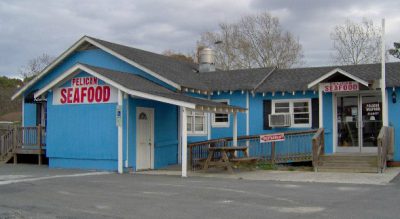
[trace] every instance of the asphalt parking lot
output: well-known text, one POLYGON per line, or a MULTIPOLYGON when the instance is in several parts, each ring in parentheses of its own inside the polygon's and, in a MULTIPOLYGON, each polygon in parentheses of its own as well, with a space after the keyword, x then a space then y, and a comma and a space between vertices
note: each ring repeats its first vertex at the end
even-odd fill
POLYGON ((67 170, 51 170, 47 168, 27 165, 2 165, 0 169, 0 218, 397 218, 400 213, 398 206, 400 199, 400 180, 397 178, 388 185, 371 185, 289 182, 229 179, 196 177, 182 178, 175 176, 125 174, 121 175, 113 173, 90 172, 67 170))

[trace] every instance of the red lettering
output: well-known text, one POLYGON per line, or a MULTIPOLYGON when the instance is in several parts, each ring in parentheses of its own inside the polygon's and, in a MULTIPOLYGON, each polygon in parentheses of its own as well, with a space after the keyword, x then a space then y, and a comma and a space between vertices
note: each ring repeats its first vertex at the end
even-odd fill
POLYGON ((102 93, 102 88, 101 86, 97 86, 95 92, 95 100, 96 102, 100 102, 102 101, 103 91, 102 93))
POLYGON ((93 84, 96 85, 98 84, 98 79, 94 77, 92 78, 93 80, 93 84))
POLYGON ((103 86, 103 102, 108 102, 110 98, 110 87, 108 86, 103 86))
POLYGON ((89 87, 88 90, 88 102, 91 103, 93 102, 95 94, 94 96, 94 90, 95 92, 94 87, 89 87))
POLYGON ((66 89, 64 88, 62 88, 60 94, 61 92, 61 97, 60 102, 63 104, 67 103, 66 102, 66 89))
POLYGON ((80 89, 79 88, 75 88, 74 91, 74 96, 73 103, 79 103, 80 101, 79 95, 79 91, 80 89))
POLYGON ((80 102, 83 103, 84 103, 84 100, 87 95, 87 87, 82 87, 81 90, 81 95, 80 102))
POLYGON ((71 96, 72 98, 72 92, 73 88, 68 88, 67 91, 67 103, 72 103, 71 96))
POLYGON ((75 80, 77 79, 73 78, 71 82, 72 86, 75 86, 75 82, 76 84, 75 80))

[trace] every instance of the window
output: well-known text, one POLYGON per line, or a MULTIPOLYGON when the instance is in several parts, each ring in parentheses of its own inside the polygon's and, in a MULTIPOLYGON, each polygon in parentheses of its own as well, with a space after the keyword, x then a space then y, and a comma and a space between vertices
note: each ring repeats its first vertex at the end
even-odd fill
MULTIPOLYGON (((229 122, 230 118, 228 113, 216 113, 212 115, 212 126, 215 127, 229 127, 229 122)), ((228 105, 229 105, 229 100, 212 100, 218 102, 228 105)))
POLYGON ((207 125, 206 121, 206 117, 205 113, 201 112, 192 111, 188 110, 187 113, 187 131, 189 135, 203 135, 207 133, 206 130, 207 125))
POLYGON ((273 100, 272 103, 272 113, 275 114, 283 113, 287 113, 291 115, 291 127, 311 127, 311 103, 310 99, 295 99, 291 100, 273 100))

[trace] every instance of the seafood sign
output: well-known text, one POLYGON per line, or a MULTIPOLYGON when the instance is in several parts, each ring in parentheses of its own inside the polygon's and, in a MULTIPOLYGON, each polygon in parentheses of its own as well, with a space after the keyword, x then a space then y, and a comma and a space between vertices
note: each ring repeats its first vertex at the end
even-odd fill
POLYGON ((274 142, 277 141, 284 141, 285 139, 284 133, 276 133, 272 134, 260 135, 260 143, 274 142))
POLYGON ((110 103, 117 103, 117 90, 114 88, 106 84, 102 85, 99 84, 99 80, 95 77, 77 77, 71 79, 71 83, 69 87, 60 87, 54 90, 53 104, 57 105, 74 104, 87 104, 110 103))

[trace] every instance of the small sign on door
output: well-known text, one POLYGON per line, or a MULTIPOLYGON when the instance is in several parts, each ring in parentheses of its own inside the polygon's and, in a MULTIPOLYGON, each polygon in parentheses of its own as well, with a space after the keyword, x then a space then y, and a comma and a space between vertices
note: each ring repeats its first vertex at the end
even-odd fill
POLYGON ((274 142, 279 141, 284 141, 285 139, 284 133, 276 133, 272 134, 260 135, 260 143, 274 142))

